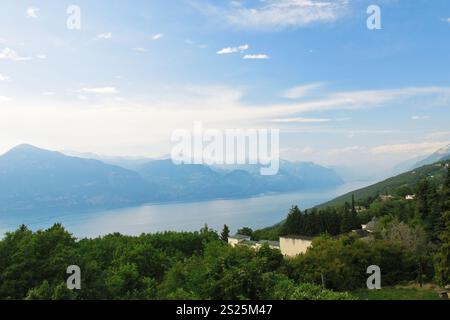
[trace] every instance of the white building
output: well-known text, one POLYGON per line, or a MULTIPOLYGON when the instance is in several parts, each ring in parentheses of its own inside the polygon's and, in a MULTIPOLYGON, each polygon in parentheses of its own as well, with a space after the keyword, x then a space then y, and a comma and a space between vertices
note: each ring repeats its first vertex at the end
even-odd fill
POLYGON ((306 253, 307 249, 311 246, 312 242, 312 238, 308 237, 298 236, 285 236, 280 238, 280 247, 281 253, 285 256, 290 257, 294 257, 300 254, 306 253))
POLYGON ((284 256, 289 257, 294 257, 300 254, 305 253, 312 243, 312 238, 308 237, 300 236, 288 236, 280 237, 280 242, 274 241, 263 240, 259 241, 252 241, 251 237, 243 235, 237 234, 228 238, 228 244, 233 247, 237 245, 242 245, 247 246, 253 248, 257 250, 266 244, 273 249, 279 249, 284 256))
POLYGON ((232 246, 233 247, 245 241, 251 241, 251 237, 249 236, 237 234, 236 235, 228 237, 228 244, 232 246))
POLYGON ((280 247, 279 242, 275 241, 264 240, 258 241, 252 241, 250 236, 249 236, 237 234, 228 238, 228 244, 232 246, 233 247, 237 245, 243 245, 251 247, 255 249, 259 249, 260 248, 265 244, 267 244, 270 248, 275 249, 280 249, 280 247))

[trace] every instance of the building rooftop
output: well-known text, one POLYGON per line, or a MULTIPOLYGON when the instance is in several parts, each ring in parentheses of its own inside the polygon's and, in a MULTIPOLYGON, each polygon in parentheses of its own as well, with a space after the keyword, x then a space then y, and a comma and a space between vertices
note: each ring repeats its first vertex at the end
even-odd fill
POLYGON ((282 238, 289 239, 294 239, 305 240, 309 241, 313 240, 314 237, 305 236, 297 235, 288 235, 284 236, 281 236, 280 239, 282 238))
POLYGON ((250 240, 251 238, 252 237, 245 235, 237 234, 233 236, 228 237, 231 238, 241 240, 250 240))
POLYGON ((267 245, 272 246, 279 247, 280 245, 281 244, 277 241, 261 240, 258 242, 261 244, 269 244, 267 245))

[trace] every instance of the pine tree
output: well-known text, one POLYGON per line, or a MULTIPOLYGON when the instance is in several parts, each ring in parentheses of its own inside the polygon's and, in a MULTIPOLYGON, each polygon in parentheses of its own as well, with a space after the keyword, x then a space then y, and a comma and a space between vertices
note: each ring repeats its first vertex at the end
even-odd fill
POLYGON ((282 234, 285 235, 300 235, 304 233, 304 227, 303 216, 298 206, 293 206, 290 210, 285 223, 284 224, 282 230, 282 234))
POLYGON ((441 243, 439 247, 435 256, 435 275, 437 283, 443 287, 450 284, 450 211, 448 211, 443 214, 443 218, 445 226, 445 230, 442 231, 439 236, 441 243))
POLYGON ((418 184, 417 191, 417 201, 416 212, 417 216, 423 220, 426 220, 429 215, 430 210, 429 205, 429 184, 427 180, 425 179, 418 184))
POLYGON ((223 228, 223 230, 220 237, 222 241, 227 242, 228 242, 229 234, 230 236, 230 231, 229 227, 225 224, 223 228))
POLYGON ((352 204, 351 202, 352 209, 352 213, 357 214, 357 213, 355 205, 355 198, 353 193, 352 195, 352 204))
POLYGON ((443 187, 443 211, 450 211, 450 163, 448 163, 446 179, 445 179, 443 187))

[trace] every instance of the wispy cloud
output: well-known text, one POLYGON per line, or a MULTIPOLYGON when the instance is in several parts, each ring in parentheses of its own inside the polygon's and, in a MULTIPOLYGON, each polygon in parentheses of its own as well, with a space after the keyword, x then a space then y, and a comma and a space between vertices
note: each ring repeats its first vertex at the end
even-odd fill
POLYGON ((416 116, 412 116, 411 119, 414 120, 424 120, 432 118, 430 117, 432 116, 424 115, 414 115, 416 116))
POLYGON ((144 53, 148 52, 148 49, 140 47, 136 47, 138 48, 133 48, 133 50, 140 53, 144 53))
POLYGON ((269 59, 270 57, 269 55, 265 54, 246 54, 248 55, 244 55, 243 59, 256 60, 265 59, 269 59))
POLYGON ((281 95, 284 97, 290 99, 297 99, 305 97, 308 93, 319 88, 323 86, 323 84, 321 83, 311 83, 313 84, 308 84, 294 87, 287 90, 281 95))
POLYGON ((0 96, 0 103, 9 102, 13 100, 12 98, 4 96, 0 96))
POLYGON ((424 142, 418 143, 396 144, 391 144, 378 146, 371 149, 371 153, 376 154, 381 154, 390 153, 388 154, 397 153, 410 153, 419 155, 420 154, 425 154, 433 152, 449 144, 449 141, 441 141, 437 142, 424 142))
POLYGON ((119 92, 115 87, 97 87, 95 88, 85 88, 81 89, 81 92, 87 93, 104 94, 115 94, 119 92))
POLYGON ((108 40, 112 38, 112 33, 110 32, 106 32, 108 33, 100 33, 97 37, 97 39, 102 40, 108 40))
POLYGON ((248 44, 244 44, 237 47, 229 47, 223 48, 217 52, 218 55, 229 54, 243 52, 249 49, 250 48, 248 44))
POLYGON ((215 18, 224 20, 228 24, 244 28, 262 29, 271 29, 275 28, 279 29, 289 27, 300 27, 316 23, 326 23, 333 22, 343 16, 348 6, 349 0, 268 0, 256 2, 258 4, 246 4, 234 1, 229 5, 222 6, 214 4, 206 4, 193 1, 193 5, 202 12, 215 18))
POLYGON ((2 74, 0 74, 0 81, 2 81, 6 82, 10 81, 10 77, 2 74))
POLYGON ((157 33, 159 34, 156 34, 152 36, 152 40, 154 40, 154 41, 162 39, 164 36, 162 33, 157 33))
POLYGON ((26 11, 26 16, 29 18, 38 18, 38 12, 41 11, 37 8, 33 7, 28 7, 26 11))
POLYGON ((319 123, 335 121, 347 121, 351 119, 349 118, 312 118, 297 117, 293 118, 288 118, 276 119, 272 120, 272 122, 285 123, 319 123))
POLYGON ((27 61, 32 59, 31 57, 27 57, 21 56, 15 51, 12 49, 8 48, 4 48, 1 52, 0 50, 0 60, 8 60, 16 62, 23 61, 27 61))

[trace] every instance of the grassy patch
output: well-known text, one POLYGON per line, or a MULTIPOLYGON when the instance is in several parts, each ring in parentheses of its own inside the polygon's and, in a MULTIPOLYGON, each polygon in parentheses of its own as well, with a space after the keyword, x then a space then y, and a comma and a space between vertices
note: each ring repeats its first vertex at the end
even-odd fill
POLYGON ((353 295, 360 299, 367 300, 441 300, 438 293, 436 289, 428 286, 423 288, 417 287, 391 287, 383 288, 380 290, 373 290, 363 289, 357 290, 352 292, 352 296, 353 295))

